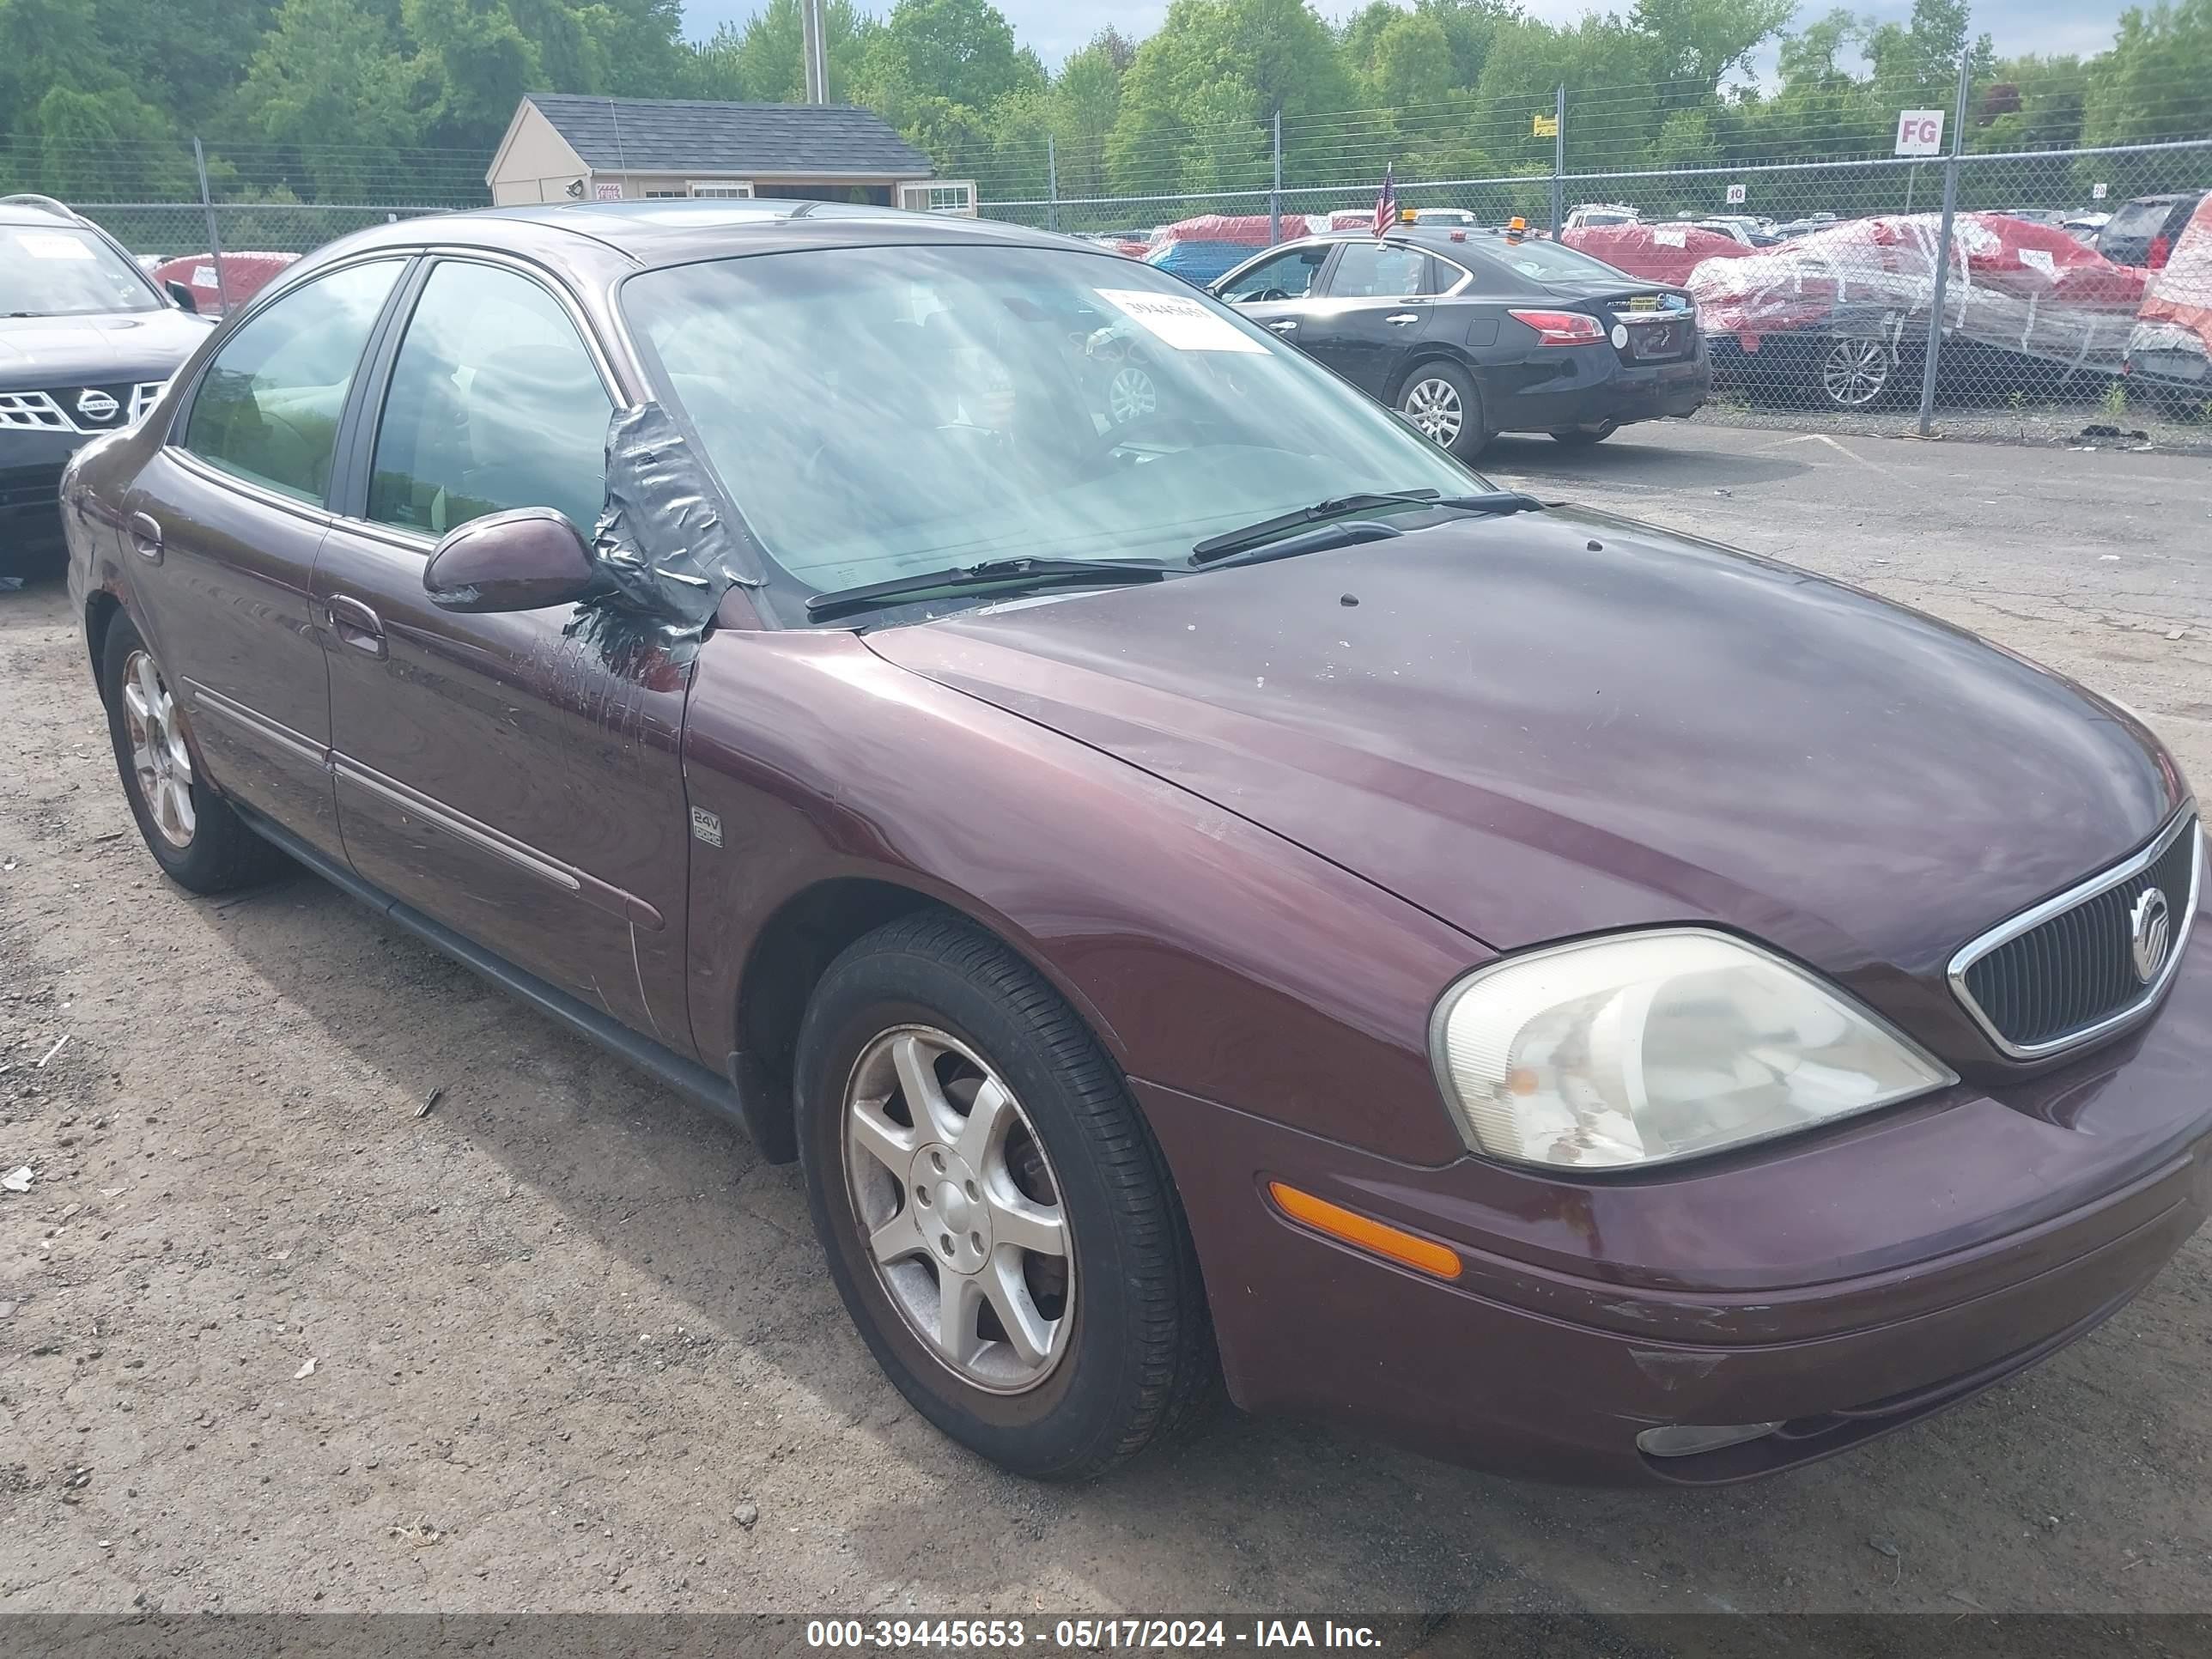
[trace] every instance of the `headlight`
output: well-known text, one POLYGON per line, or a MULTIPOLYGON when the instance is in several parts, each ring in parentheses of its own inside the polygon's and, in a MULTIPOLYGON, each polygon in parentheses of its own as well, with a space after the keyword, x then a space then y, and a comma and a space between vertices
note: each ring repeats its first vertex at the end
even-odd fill
POLYGON ((1474 1149, 1521 1163, 1578 1169, 1649 1165, 1704 1154, 1881 1107, 1957 1081, 1954 1074, 1892 1028, 1797 967, 1743 942, 1713 932, 1679 929, 1617 935, 1520 955, 1473 972, 1444 994, 1431 1021, 1431 1050, 1440 1082, 1474 1149))

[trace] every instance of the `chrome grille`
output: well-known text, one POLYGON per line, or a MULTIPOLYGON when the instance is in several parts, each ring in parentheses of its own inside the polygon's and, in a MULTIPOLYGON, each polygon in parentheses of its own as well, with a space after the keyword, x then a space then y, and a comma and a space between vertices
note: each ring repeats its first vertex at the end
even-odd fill
POLYGON ((2197 814, 2185 809, 2142 852, 1986 933, 1962 950, 1950 964, 1949 979, 1964 1006, 2002 1051, 2015 1058, 2033 1058, 2061 1050, 2121 1025, 2155 1000, 2181 957, 2195 906, 2202 862, 2197 814), (2154 888, 2165 901, 2164 947, 2147 978, 2136 960, 2136 921, 2154 888))
POLYGON ((159 398, 167 384, 167 380, 0 392, 0 430, 27 430, 93 434, 137 422, 159 398), (99 391, 112 398, 117 407, 114 414, 105 420, 94 420, 75 414, 77 398, 86 391, 99 391))
POLYGON ((0 429, 32 430, 70 432, 77 428, 49 393, 40 391, 10 392, 0 392, 0 429))

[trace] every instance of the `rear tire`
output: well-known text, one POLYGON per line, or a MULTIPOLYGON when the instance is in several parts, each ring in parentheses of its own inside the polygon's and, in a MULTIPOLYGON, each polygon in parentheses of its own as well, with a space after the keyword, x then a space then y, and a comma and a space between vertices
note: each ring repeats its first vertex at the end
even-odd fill
POLYGON ((1455 363, 1436 359, 1415 367, 1401 388, 1395 406, 1416 428, 1462 460, 1472 460, 1480 454, 1492 436, 1480 395, 1469 375, 1455 363))
POLYGON ((288 863, 282 853, 250 830, 207 781, 172 686, 128 617, 118 616, 109 626, 102 648, 100 684, 107 710, 112 742, 127 800, 149 849, 169 878, 194 894, 216 894, 255 884, 278 872, 288 863))
POLYGON ((1196 1260, 1166 1168, 1116 1068, 1055 989, 999 942, 955 916, 927 911, 895 921, 856 942, 830 964, 811 999, 799 1039, 796 1079, 800 1160, 813 1219, 842 1298, 878 1364, 913 1407, 945 1434, 1009 1470, 1039 1480, 1096 1475, 1188 1419, 1212 1395, 1218 1370, 1196 1260))

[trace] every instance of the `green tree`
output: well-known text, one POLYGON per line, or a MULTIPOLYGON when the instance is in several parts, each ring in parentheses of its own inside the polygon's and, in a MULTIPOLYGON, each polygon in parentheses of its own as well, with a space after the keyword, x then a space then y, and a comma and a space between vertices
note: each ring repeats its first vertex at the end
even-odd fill
MULTIPOLYGON (((738 101, 798 102, 804 98, 803 27, 798 0, 771 0, 738 29, 724 21, 708 41, 694 49, 681 81, 685 95, 738 101)), ((881 27, 849 0, 829 0, 823 9, 823 45, 829 101, 842 103, 857 100, 869 44, 881 27)))
POLYGON ((373 154, 416 144, 422 127, 410 100, 416 79, 387 21, 359 0, 286 0, 271 29, 264 36, 234 100, 233 128, 260 140, 297 149, 300 180, 325 199, 360 199, 368 189, 390 186, 389 163, 373 154))
POLYGON ((1063 195, 1084 197, 1107 193, 1106 147, 1120 110, 1124 77, 1135 48, 1110 27, 1068 58, 1053 83, 1050 96, 1051 131, 1056 142, 1060 189, 1063 195))
MULTIPOLYGON (((1305 0, 1173 0, 1162 28, 1139 46, 1123 83, 1121 109, 1108 147, 1108 171, 1121 191, 1141 191, 1194 176, 1217 179, 1228 188, 1227 168, 1241 167, 1234 185, 1250 188, 1261 182, 1261 125, 1279 109, 1287 122, 1304 114, 1344 110, 1351 103, 1351 84, 1330 30, 1305 0)), ((1311 174, 1309 162, 1292 152, 1285 155, 1285 180, 1295 185, 1311 174)))
POLYGON ((1043 89, 1047 77, 1034 52, 1018 47, 1011 24, 988 0, 897 0, 889 18, 869 42, 865 73, 875 95, 890 100, 931 98, 981 112, 1008 94, 1043 89))
MULTIPOLYGON (((2179 5, 2160 4, 2148 12, 2135 8, 2122 15, 2115 45, 2088 64, 2081 139, 2086 146, 2120 145, 2203 136, 2207 129, 2206 106, 2212 83, 2212 0, 2183 0, 2179 5)), ((2085 157, 2075 168, 2081 185, 2106 180, 2115 199, 2175 185, 2174 162, 2159 157, 2085 157)))

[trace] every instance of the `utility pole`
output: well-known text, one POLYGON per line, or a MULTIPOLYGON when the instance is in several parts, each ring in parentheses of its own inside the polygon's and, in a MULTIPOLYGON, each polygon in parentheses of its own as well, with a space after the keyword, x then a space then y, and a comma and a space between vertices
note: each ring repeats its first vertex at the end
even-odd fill
POLYGON ((1945 162, 1942 210, 1918 419, 1918 433, 1925 438, 1930 433, 1945 318, 1948 268, 1953 246, 1955 202, 1969 93, 1971 55, 1963 51, 1960 59, 1951 149, 1945 162))
POLYGON ((826 65, 822 0, 800 0, 805 102, 817 105, 827 102, 826 65))

